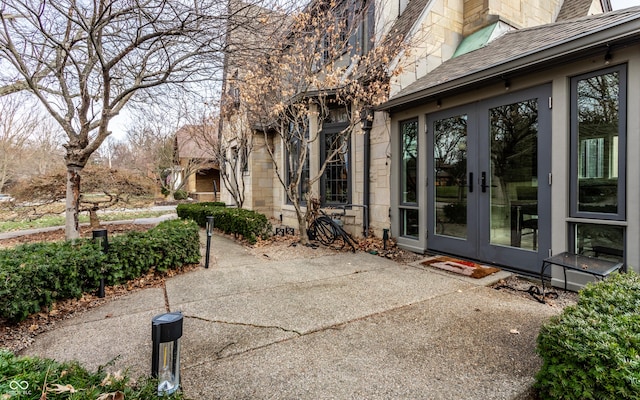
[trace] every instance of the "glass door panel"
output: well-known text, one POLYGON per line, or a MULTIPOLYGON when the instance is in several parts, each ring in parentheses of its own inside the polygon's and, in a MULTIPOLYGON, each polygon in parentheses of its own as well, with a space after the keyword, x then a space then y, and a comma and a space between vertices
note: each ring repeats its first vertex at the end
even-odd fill
POLYGON ((467 233, 467 115, 460 115, 453 117, 439 120, 434 123, 434 139, 433 154, 434 166, 432 180, 435 187, 435 234, 466 239, 467 233))
POLYGON ((538 137, 538 101, 533 99, 489 109, 490 171, 490 199, 489 218, 490 244, 533 250, 537 250, 538 222, 538 180, 537 165, 538 153, 537 149, 538 137))

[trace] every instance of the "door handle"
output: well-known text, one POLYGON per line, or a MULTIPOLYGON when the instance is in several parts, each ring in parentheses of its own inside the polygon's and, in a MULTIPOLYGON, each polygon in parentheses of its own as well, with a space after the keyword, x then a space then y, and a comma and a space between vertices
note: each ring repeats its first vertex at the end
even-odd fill
POLYGON ((487 182, 487 178, 486 173, 484 170, 482 173, 481 171, 481 191, 484 193, 486 193, 486 189, 488 188, 487 182))
POLYGON ((469 175, 469 180, 468 178, 469 186, 469 191, 470 193, 473 192, 473 186, 474 182, 473 179, 473 172, 470 172, 469 175))

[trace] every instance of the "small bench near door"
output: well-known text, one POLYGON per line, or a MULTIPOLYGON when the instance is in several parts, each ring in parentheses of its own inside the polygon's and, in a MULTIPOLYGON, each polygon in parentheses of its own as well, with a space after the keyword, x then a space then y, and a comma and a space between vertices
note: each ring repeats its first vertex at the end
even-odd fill
POLYGON ((540 276, 542 283, 542 297, 544 300, 545 287, 544 274, 547 268, 552 265, 556 265, 563 268, 564 278, 564 290, 567 291, 567 270, 573 270, 588 274, 600 279, 603 279, 614 272, 623 270, 623 263, 619 263, 567 252, 563 252, 544 259, 541 267, 540 276))

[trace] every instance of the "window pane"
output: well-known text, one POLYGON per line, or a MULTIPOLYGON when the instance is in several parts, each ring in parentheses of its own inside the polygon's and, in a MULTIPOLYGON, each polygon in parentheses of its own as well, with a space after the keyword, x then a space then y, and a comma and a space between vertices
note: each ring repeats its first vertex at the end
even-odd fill
POLYGON ((417 203, 417 174, 418 140, 417 136, 418 128, 418 120, 414 120, 401 123, 402 156, 401 179, 401 201, 403 204, 412 203, 417 203))
POLYGON ((618 163, 619 157, 618 138, 620 75, 618 71, 579 80, 577 84, 577 96, 578 192, 578 212, 618 213, 618 163))
POLYGON ((330 205, 343 204, 348 204, 349 202, 349 136, 344 134, 345 129, 336 132, 326 132, 324 138, 324 159, 329 159, 326 166, 323 177, 324 186, 323 190, 324 200, 324 204, 330 205))
MULTIPOLYGON (((304 204, 306 201, 306 196, 309 190, 309 156, 308 131, 308 127, 305 123, 303 126, 296 127, 294 124, 290 124, 289 131, 290 148, 287 157, 286 167, 287 169, 287 184, 289 185, 298 178, 296 176, 304 144, 305 143, 307 147, 307 154, 305 158, 301 173, 300 180, 298 184, 298 195, 301 203, 304 204)), ((291 199, 287 199, 287 203, 291 203, 291 199)))
POLYGON ((419 211, 414 209, 400 209, 401 217, 401 235, 406 236, 418 238, 419 236, 419 211))
POLYGON ((441 235, 463 238, 467 238, 467 115, 461 115, 439 120, 434 122, 434 137, 433 154, 435 167, 431 179, 435 184, 435 216, 436 232, 441 235))
POLYGON ((575 253, 621 262, 623 261, 624 247, 624 228, 619 226, 611 226, 596 224, 590 224, 578 223, 574 225, 575 239, 575 253))
POLYGON ((490 138, 491 160, 490 190, 491 194, 490 236, 492 244, 537 250, 538 220, 538 110, 538 103, 536 99, 532 99, 490 109, 490 138))

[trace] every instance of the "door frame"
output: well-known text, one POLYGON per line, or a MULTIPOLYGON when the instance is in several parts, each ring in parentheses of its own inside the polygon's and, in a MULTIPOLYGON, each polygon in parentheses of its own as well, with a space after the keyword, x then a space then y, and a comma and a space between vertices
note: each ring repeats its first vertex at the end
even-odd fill
POLYGON ((467 114, 467 177, 472 171, 474 191, 470 193, 467 187, 467 239, 438 236, 435 231, 435 182, 427 181, 427 249, 479 260, 483 262, 506 266, 531 273, 539 271, 542 260, 547 257, 551 246, 551 145, 552 138, 551 125, 551 83, 520 91, 509 93, 450 109, 428 114, 426 118, 427 124, 427 158, 427 174, 430 180, 434 169, 434 144, 433 125, 435 121, 463 114, 467 114), (538 187, 538 243, 537 250, 530 250, 508 246, 491 244, 490 231, 490 213, 491 191, 480 193, 480 171, 485 171, 490 178, 491 172, 490 165, 489 110, 499 106, 512 104, 531 99, 538 99, 537 171, 538 187))

